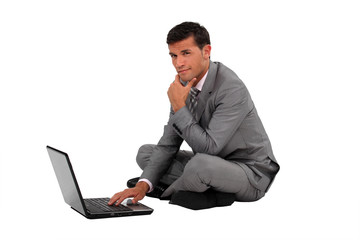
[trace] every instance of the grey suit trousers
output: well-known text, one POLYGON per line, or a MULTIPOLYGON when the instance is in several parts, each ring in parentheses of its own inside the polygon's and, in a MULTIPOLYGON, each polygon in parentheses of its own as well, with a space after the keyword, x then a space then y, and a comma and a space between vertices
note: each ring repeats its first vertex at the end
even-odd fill
MULTIPOLYGON (((259 200, 266 194, 252 186, 243 168, 247 166, 245 165, 241 166, 241 164, 226 160, 219 157, 199 153, 195 155, 190 151, 181 150, 176 155, 166 173, 160 180, 163 183, 171 186, 164 192, 163 197, 168 196, 178 191, 182 191, 203 192, 210 188, 220 192, 235 193, 236 199, 238 201, 247 202, 259 200)), ((150 163, 150 159, 155 145, 148 144, 140 147, 136 160, 141 169, 143 169, 150 163)))

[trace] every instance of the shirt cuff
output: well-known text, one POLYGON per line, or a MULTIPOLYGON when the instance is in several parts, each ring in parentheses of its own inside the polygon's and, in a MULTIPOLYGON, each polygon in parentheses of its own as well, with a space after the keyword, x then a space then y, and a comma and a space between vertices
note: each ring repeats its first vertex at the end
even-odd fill
POLYGON ((153 191, 153 186, 151 182, 147 179, 143 178, 144 179, 139 179, 138 183, 139 182, 145 182, 149 185, 149 189, 147 193, 151 193, 149 192, 153 191))

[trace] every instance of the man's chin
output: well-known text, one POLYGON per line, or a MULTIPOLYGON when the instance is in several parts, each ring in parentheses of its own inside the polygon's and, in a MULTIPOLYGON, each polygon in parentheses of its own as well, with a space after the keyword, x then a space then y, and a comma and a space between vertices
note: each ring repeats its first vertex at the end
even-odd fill
POLYGON ((180 75, 180 79, 184 82, 188 82, 192 80, 194 78, 190 76, 190 77, 185 75, 181 76, 183 75, 180 75))

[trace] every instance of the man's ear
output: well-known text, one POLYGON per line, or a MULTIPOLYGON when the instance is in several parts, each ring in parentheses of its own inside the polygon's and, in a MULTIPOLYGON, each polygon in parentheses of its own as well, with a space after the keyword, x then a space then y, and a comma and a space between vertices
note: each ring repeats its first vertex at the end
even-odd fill
POLYGON ((203 53, 204 59, 209 59, 211 54, 211 45, 207 44, 209 45, 205 45, 203 48, 203 53))

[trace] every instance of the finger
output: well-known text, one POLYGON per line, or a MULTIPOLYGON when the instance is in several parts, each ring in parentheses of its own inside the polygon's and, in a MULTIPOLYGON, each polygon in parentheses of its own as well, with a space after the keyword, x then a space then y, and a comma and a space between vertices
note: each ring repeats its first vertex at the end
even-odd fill
POLYGON ((110 200, 108 203, 108 205, 111 205, 115 204, 117 206, 121 203, 128 197, 130 193, 129 193, 128 189, 124 190, 123 192, 119 192, 114 195, 110 200))
POLYGON ((119 206, 127 197, 128 199, 127 193, 126 195, 122 195, 115 204, 115 206, 119 206))
POLYGON ((121 195, 118 200, 116 204, 115 205, 115 206, 119 206, 126 198, 133 197, 135 196, 135 194, 133 190, 134 189, 126 189, 121 195))
POLYGON ((143 199, 145 196, 146 195, 141 194, 137 194, 132 200, 133 203, 135 204, 139 201, 143 199))
POLYGON ((187 85, 188 88, 191 88, 194 84, 196 82, 197 78, 194 78, 190 81, 189 82, 187 85))
POLYGON ((109 200, 108 205, 112 205, 118 200, 121 193, 122 192, 117 192, 119 193, 114 194, 112 198, 109 200))
POLYGON ((180 78, 179 74, 176 74, 174 84, 175 82, 182 83, 180 82, 180 78))

